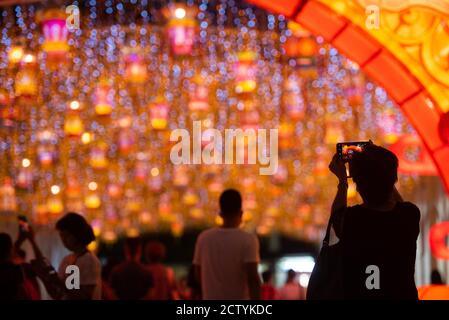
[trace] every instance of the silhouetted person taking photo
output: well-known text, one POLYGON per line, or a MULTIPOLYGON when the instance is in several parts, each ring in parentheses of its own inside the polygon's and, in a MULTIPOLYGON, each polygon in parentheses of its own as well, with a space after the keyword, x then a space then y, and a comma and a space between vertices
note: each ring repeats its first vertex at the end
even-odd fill
POLYGON ((370 144, 361 152, 357 152, 349 162, 349 172, 363 201, 360 205, 347 207, 347 174, 345 165, 335 154, 329 167, 339 180, 337 193, 332 206, 333 220, 329 244, 341 242, 343 297, 347 299, 419 299, 414 279, 416 248, 416 241, 419 234, 420 213, 418 208, 410 202, 404 202, 394 186, 397 180, 398 159, 393 153, 384 148, 370 144))
POLYGON ((229 300, 260 299, 260 278, 257 270, 259 261, 259 242, 255 235, 244 231, 239 228, 242 220, 242 199, 240 193, 233 189, 228 189, 222 193, 219 200, 220 208, 220 215, 223 219, 223 226, 216 228, 212 228, 201 233, 197 239, 193 263, 197 279, 201 286, 202 298, 206 300, 229 300))

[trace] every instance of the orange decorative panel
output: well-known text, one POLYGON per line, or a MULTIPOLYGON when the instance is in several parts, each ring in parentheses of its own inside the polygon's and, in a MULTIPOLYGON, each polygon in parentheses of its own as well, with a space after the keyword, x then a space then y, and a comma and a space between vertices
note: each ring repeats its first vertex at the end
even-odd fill
POLYGON ((325 40, 330 41, 343 29, 347 22, 343 17, 339 16, 331 11, 326 7, 318 3, 314 2, 307 2, 301 11, 296 18, 297 23, 298 22, 308 29, 313 33, 321 35, 325 40))
POLYGON ((390 96, 399 104, 403 102, 408 98, 420 91, 420 86, 411 74, 390 54, 383 50, 368 62, 363 68, 367 73, 370 76, 386 89, 390 96))
POLYGON ((292 17, 292 16, 300 5, 300 4, 303 0, 247 0, 247 2, 258 6, 265 9, 273 12, 282 14, 288 17, 292 17))
MULTIPOLYGON (((434 150, 442 146, 443 142, 440 137, 438 127, 440 116, 438 112, 433 107, 429 106, 429 99, 424 93, 420 93, 406 102, 401 106, 403 111, 422 138, 424 143, 428 146, 430 150, 434 150)), ((447 163, 449 167, 449 162, 447 162, 447 163)))
POLYGON ((340 33, 337 36, 333 41, 332 44, 335 47, 343 54, 347 57, 360 65, 362 65, 368 61, 375 53, 381 50, 381 46, 372 38, 367 36, 365 32, 359 28, 352 24, 350 24, 340 33))

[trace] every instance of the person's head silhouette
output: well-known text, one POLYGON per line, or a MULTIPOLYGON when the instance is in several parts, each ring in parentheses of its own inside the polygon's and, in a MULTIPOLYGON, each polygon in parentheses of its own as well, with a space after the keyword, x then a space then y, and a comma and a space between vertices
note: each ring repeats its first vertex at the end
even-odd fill
POLYGON ((371 144, 365 147, 364 151, 355 154, 349 164, 350 173, 365 204, 373 206, 380 206, 386 204, 391 198, 397 178, 398 160, 395 154, 385 148, 371 144))
POLYGON ((227 189, 221 194, 219 199, 220 211, 220 215, 223 219, 223 227, 237 227, 240 225, 243 212, 242 209, 242 199, 240 194, 237 190, 233 189, 227 189))
POLYGON ((75 252, 86 250, 86 246, 96 239, 92 228, 89 224, 84 217, 77 213, 69 212, 56 222, 56 228, 59 232, 62 241, 65 247, 69 250, 75 252))
POLYGON ((12 256, 13 250, 13 243, 11 237, 6 233, 0 233, 0 262, 6 262, 10 260, 12 256))

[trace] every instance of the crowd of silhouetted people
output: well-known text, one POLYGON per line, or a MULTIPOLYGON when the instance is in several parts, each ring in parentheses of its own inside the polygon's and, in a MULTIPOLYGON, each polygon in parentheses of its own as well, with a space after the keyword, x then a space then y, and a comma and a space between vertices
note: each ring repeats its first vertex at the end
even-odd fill
MULTIPOLYGON (((124 260, 118 263, 108 263, 103 267, 95 254, 88 250, 88 245, 95 240, 93 229, 82 215, 75 213, 66 213, 55 225, 63 244, 70 252, 55 269, 43 255, 36 241, 32 226, 19 229, 18 238, 14 242, 8 234, 0 233, 0 299, 25 299, 38 300, 42 298, 38 278, 52 299, 63 300, 83 299, 90 300, 176 300, 180 299, 229 300, 262 299, 302 300, 306 298, 306 289, 299 284, 297 273, 293 270, 287 271, 285 284, 279 288, 273 287, 273 273, 269 270, 259 274, 259 242, 257 236, 240 228, 242 220, 242 197, 236 189, 226 189, 219 198, 220 215, 223 220, 223 225, 203 231, 197 238, 191 267, 187 275, 180 279, 176 279, 174 270, 164 264, 166 249, 162 243, 155 241, 144 243, 139 237, 126 239, 124 247, 124 260), (34 253, 34 258, 29 263, 21 246, 26 240, 30 243, 34 253)), ((379 146, 369 145, 361 152, 355 154, 349 163, 349 172, 363 201, 357 206, 347 206, 347 169, 344 162, 335 155, 329 166, 330 170, 338 179, 336 195, 331 209, 330 219, 323 247, 328 248, 338 248, 339 264, 325 266, 323 259, 316 260, 321 269, 315 272, 312 295, 316 298, 325 297, 329 290, 337 288, 324 275, 323 270, 328 269, 341 283, 337 297, 348 299, 418 299, 414 278, 416 251, 416 242, 419 232, 420 211, 414 204, 404 201, 396 189, 398 160, 393 153, 379 146), (367 286, 367 267, 375 265, 382 274, 372 287, 367 286)))

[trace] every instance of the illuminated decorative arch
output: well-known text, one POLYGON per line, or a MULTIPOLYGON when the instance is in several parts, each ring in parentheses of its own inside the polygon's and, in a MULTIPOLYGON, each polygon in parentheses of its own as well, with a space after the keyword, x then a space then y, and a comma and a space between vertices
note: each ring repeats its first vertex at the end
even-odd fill
POLYGON ((371 78, 382 86, 401 108, 422 139, 436 165, 448 193, 449 193, 449 145, 440 137, 438 126, 442 114, 449 111, 449 6, 445 1, 437 0, 400 0, 316 0, 246 0, 252 3, 271 11, 281 14, 301 24, 312 32, 323 37, 343 54, 357 63, 371 78), (369 4, 375 4, 379 7, 380 29, 367 29, 366 24, 368 15, 365 8, 369 4))

